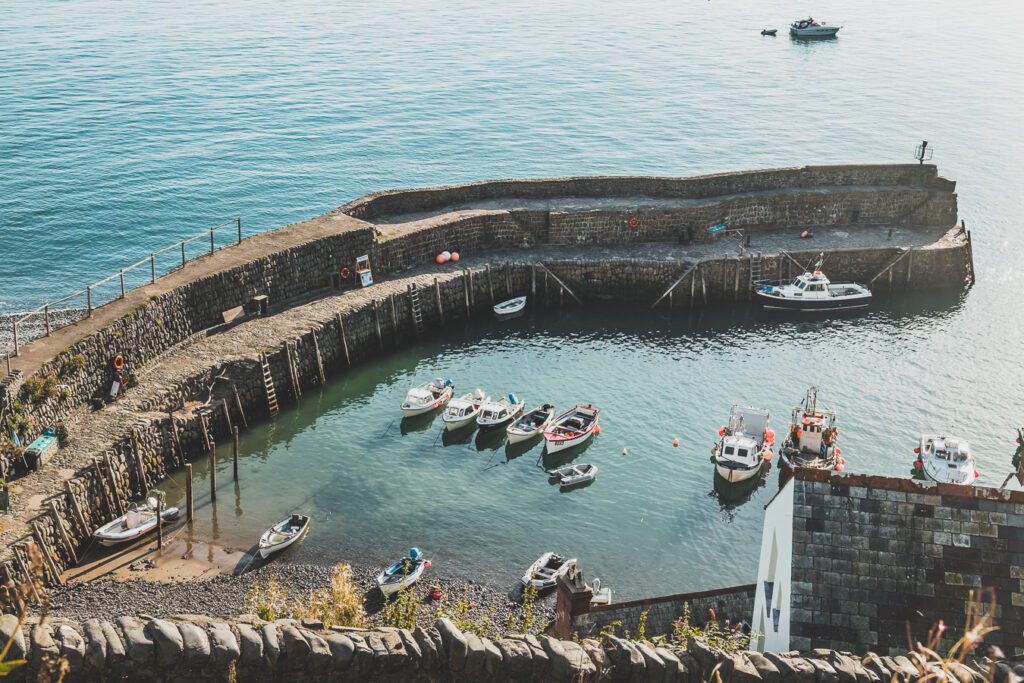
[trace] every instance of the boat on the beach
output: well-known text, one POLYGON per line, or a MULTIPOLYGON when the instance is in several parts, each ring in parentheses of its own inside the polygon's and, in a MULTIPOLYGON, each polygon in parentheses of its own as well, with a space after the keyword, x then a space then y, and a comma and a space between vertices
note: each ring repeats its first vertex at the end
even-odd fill
POLYGON ((506 428, 509 443, 513 444, 523 442, 540 436, 553 420, 555 409, 551 404, 545 404, 528 412, 506 428))
POLYGON ((598 469, 596 465, 589 463, 582 464, 572 464, 559 468, 547 471, 550 477, 559 481, 560 487, 567 488, 575 486, 595 480, 598 469))
POLYGON ((539 590, 547 590, 555 587, 557 578, 566 574, 576 563, 577 559, 569 559, 553 552, 547 552, 540 556, 527 570, 521 579, 521 584, 525 587, 530 585, 539 590))
POLYGON ((527 296, 522 296, 499 303, 493 307, 495 315, 500 318, 514 315, 522 312, 525 308, 527 300, 527 296))
POLYGON ((914 464, 916 470, 920 471, 930 479, 939 483, 973 485, 979 476, 976 460, 968 440, 953 436, 922 435, 919 444, 915 451, 918 457, 914 464))
POLYGON ((806 19, 798 20, 792 23, 790 29, 790 35, 794 37, 803 38, 823 38, 834 37, 842 27, 840 26, 833 26, 814 20, 811 16, 806 19))
MULTIPOLYGON (((150 497, 146 502, 140 505, 133 504, 125 514, 95 530, 93 534, 94 539, 101 545, 108 547, 132 541, 156 529, 157 525, 156 498, 150 497)), ((179 512, 178 507, 171 507, 161 511, 161 517, 165 522, 177 519, 179 512)))
POLYGON ((267 529, 260 538, 258 554, 265 559, 277 553, 294 544, 304 537, 309 528, 310 520, 308 516, 293 513, 281 521, 267 529))
POLYGON ((477 418, 477 423, 481 429, 489 429, 499 427, 520 416, 525 408, 525 402, 514 394, 510 393, 506 396, 502 397, 496 401, 488 400, 484 402, 477 418))
POLYGON ((376 584, 385 597, 389 596, 416 583, 422 576, 425 570, 431 566, 430 561, 424 558, 422 552, 417 548, 411 548, 408 556, 399 560, 380 572, 375 579, 376 584))
POLYGON ((475 421, 479 414, 484 403, 490 400, 479 387, 475 392, 471 392, 450 400, 442 415, 442 419, 446 430, 454 431, 469 425, 475 421))
POLYGON ((403 414, 407 417, 417 416, 437 409, 445 405, 452 397, 454 388, 451 380, 438 378, 432 381, 410 389, 407 394, 401 407, 403 414))
POLYGON ((557 416, 543 433, 547 453, 551 454, 568 449, 583 443, 599 430, 598 424, 599 410, 590 405, 578 405, 557 416))
POLYGON ((747 480, 761 473, 763 463, 772 459, 771 449, 775 434, 768 427, 770 412, 762 408, 733 406, 728 424, 719 429, 720 440, 712 450, 712 458, 715 463, 717 473, 727 482, 732 483, 747 480))
POLYGON ((817 403, 817 387, 812 386, 808 390, 803 403, 793 409, 788 433, 780 449, 780 457, 785 468, 791 472, 798 468, 823 469, 834 469, 841 472, 844 468, 845 462, 838 447, 839 430, 835 425, 837 414, 831 409, 819 407, 817 403))
POLYGON ((820 259, 813 272, 806 272, 789 283, 778 285, 759 283, 754 292, 764 308, 770 310, 781 310, 809 312, 857 309, 868 307, 873 294, 866 286, 856 283, 831 283, 821 270, 820 259))
POLYGON ((612 600, 612 591, 610 587, 603 587, 600 578, 595 577, 592 583, 592 596, 590 602, 591 605, 611 604, 612 600))

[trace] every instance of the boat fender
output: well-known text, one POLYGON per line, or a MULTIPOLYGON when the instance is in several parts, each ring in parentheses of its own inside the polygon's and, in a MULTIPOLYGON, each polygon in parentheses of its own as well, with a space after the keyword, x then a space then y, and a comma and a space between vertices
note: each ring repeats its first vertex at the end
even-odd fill
POLYGON ((808 229, 805 230, 800 233, 800 238, 805 239, 813 237, 813 233, 808 229))
POLYGON ((347 267, 342 267, 340 271, 340 277, 344 280, 345 280, 349 279, 350 275, 350 269, 347 267))
POLYGON ((980 476, 980 472, 977 470, 975 470, 974 473, 975 478, 977 478, 980 476))
POLYGON ((451 254, 450 258, 451 262, 458 262, 460 258, 460 256, 458 252, 451 252, 451 254))
POLYGON ((834 468, 835 471, 840 473, 844 471, 844 465, 841 463, 837 463, 834 468))
POLYGON ((724 436, 726 432, 726 426, 722 426, 718 432, 719 437, 724 437, 724 436))
POLYGON ((594 430, 595 435, 600 435, 601 431, 601 427, 599 425, 595 425, 594 430))
POLYGON ((431 590, 429 595, 432 600, 437 601, 441 600, 442 596, 442 593, 439 586, 432 586, 431 590))
POLYGON ((426 568, 428 569, 432 567, 432 561, 428 560, 427 559, 424 563, 424 568, 426 568))
POLYGON ((124 360, 122 354, 116 354, 112 360, 112 364, 115 370, 121 370, 124 366, 124 360))
POLYGON ((837 456, 841 456, 842 455, 842 451, 840 448, 836 448, 835 451, 837 456))
POLYGON ((914 453, 918 455, 921 451, 920 447, 915 447, 914 449, 914 453))
POLYGON ((775 440, 775 435, 774 431, 770 430, 766 430, 765 435, 765 439, 768 444, 773 444, 775 440))
POLYGON ((919 459, 914 461, 914 469, 919 470, 923 469, 923 462, 919 459))
POLYGON ((767 462, 771 462, 773 458, 773 453, 770 451, 765 454, 764 459, 767 462))

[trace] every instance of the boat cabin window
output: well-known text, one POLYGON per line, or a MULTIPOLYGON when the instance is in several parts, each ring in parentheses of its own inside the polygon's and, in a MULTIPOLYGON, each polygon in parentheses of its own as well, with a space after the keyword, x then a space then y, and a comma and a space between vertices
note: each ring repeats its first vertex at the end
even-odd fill
POLYGON ((817 292, 821 292, 825 291, 824 285, 820 284, 811 284, 807 289, 807 291, 817 292))
POLYGON ((744 458, 748 456, 749 452, 748 449, 743 448, 739 448, 737 453, 738 457, 744 458))
POLYGON ((735 451, 734 447, 730 446, 725 446, 724 451, 725 455, 732 455, 736 452, 735 451))
POLYGON ((796 287, 801 290, 804 290, 807 285, 808 284, 804 281, 798 279, 796 283, 796 287))

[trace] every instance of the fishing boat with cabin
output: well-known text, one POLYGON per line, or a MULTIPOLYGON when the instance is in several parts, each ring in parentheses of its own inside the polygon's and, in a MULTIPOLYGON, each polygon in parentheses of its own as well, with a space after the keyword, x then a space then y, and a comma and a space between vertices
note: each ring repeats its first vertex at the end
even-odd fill
POLYGON ((823 253, 812 271, 805 272, 791 282, 782 284, 758 283, 755 292, 764 309, 804 312, 815 312, 860 309, 865 308, 871 303, 872 293, 866 286, 856 283, 832 283, 821 270, 823 259, 823 253))
POLYGON ((922 435, 915 451, 918 457, 914 464, 915 469, 931 480, 939 483, 973 485, 979 476, 976 460, 969 442, 965 439, 953 436, 922 435))
POLYGON ((544 430, 550 425, 554 418, 555 408, 548 403, 526 413, 519 419, 506 428, 509 443, 512 444, 524 442, 542 435, 544 430))
POLYGON ((770 411, 761 408, 733 406, 728 424, 719 429, 720 441, 712 448, 712 459, 715 464, 717 474, 728 483, 744 481, 760 474, 764 464, 772 459, 772 446, 775 435, 769 428, 770 411))
POLYGON ((845 463, 838 445, 839 431, 835 424, 837 415, 835 410, 820 407, 817 402, 817 387, 812 386, 808 390, 803 403, 793 409, 788 433, 780 449, 780 458, 787 471, 792 472, 799 468, 804 468, 843 471, 845 463))
POLYGON ((442 407, 451 399, 455 387, 450 379, 437 378, 432 381, 409 390, 401 407, 404 416, 411 417, 427 413, 442 407))
POLYGON ((477 423, 481 429, 491 429, 502 426, 521 415, 525 407, 525 402, 512 393, 496 401, 490 400, 483 403, 480 413, 477 418, 477 423))
POLYGON ((470 392, 460 397, 451 399, 442 414, 442 418, 446 430, 455 431, 474 423, 479 415, 483 405, 491 399, 479 388, 474 392, 470 392))

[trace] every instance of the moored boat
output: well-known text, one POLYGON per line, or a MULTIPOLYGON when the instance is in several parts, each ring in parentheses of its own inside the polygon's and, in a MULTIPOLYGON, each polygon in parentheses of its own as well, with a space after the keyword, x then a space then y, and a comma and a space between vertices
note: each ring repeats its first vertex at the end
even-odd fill
POLYGON ((840 26, 832 26, 815 20, 811 17, 807 17, 809 18, 796 21, 791 24, 790 31, 791 36, 802 38, 821 38, 834 37, 842 27, 840 26))
MULTIPOLYGON (((94 539, 101 545, 108 547, 135 540, 157 528, 156 498, 149 498, 146 502, 140 505, 133 505, 125 514, 95 530, 93 534, 94 539)), ((178 507, 171 507, 161 511, 161 517, 165 522, 177 519, 179 512, 178 507)))
POLYGON ((732 483, 746 480, 760 474, 764 462, 771 460, 772 454, 771 449, 775 434, 768 427, 770 412, 761 408, 733 406, 728 424, 722 427, 719 432, 720 440, 712 450, 712 456, 715 463, 717 473, 727 482, 732 483))
POLYGON ((570 569, 576 565, 577 559, 569 559, 553 552, 546 552, 530 565, 521 579, 521 584, 525 587, 530 585, 539 590, 547 590, 555 587, 558 576, 565 576, 570 569))
POLYGON ((568 449, 583 443, 599 430, 598 424, 599 410, 589 405, 578 405, 556 417, 543 433, 547 453, 551 454, 568 449))
POLYGON ((460 397, 451 399, 443 412, 442 417, 446 430, 453 431, 463 428, 475 422, 484 403, 490 400, 479 387, 475 392, 468 393, 460 397))
POLYGON ((583 464, 572 464, 556 469, 548 470, 549 476, 553 479, 558 479, 559 483, 562 488, 567 488, 589 482, 595 480, 598 469, 596 465, 589 463, 583 464))
POLYGON ((489 400, 484 402, 477 418, 477 424, 483 429, 489 429, 499 427, 519 417, 525 408, 525 402, 511 393, 495 401, 489 400))
POLYGON ((764 29, 760 32, 762 36, 770 36, 774 37, 777 33, 777 29, 764 29))
POLYGON ((427 568, 431 566, 430 561, 424 558, 422 552, 417 548, 411 548, 408 556, 401 559, 380 572, 375 579, 376 584, 385 597, 389 596, 404 588, 410 587, 420 579, 427 568))
POLYGON ((968 440, 953 436, 922 435, 915 451, 918 457, 914 464, 916 470, 920 471, 930 479, 939 483, 970 485, 974 484, 979 475, 977 464, 968 440))
POLYGON ((506 428, 509 443, 513 444, 523 442, 540 436, 553 420, 555 409, 551 404, 545 404, 528 412, 506 428))
POLYGON ((304 537, 309 528, 310 520, 308 516, 293 513, 281 521, 267 529, 261 537, 259 543, 259 555, 265 559, 277 553, 294 544, 304 537))
POLYGON ((439 377, 432 381, 409 390, 401 407, 404 415, 410 417, 424 414, 442 407, 451 399, 454 389, 453 383, 449 380, 444 380, 439 377))
POLYGON ((505 317, 517 314, 521 312, 526 308, 527 296, 522 296, 499 303, 493 307, 495 315, 499 317, 505 317))
POLYGON ((791 472, 798 468, 823 469, 834 469, 840 472, 845 468, 845 461, 842 457, 842 451, 838 447, 839 430, 835 425, 837 415, 834 410, 820 407, 817 403, 817 386, 808 389, 804 402, 793 409, 788 433, 780 449, 780 457, 784 466, 791 472))
POLYGON ((872 293, 866 286, 856 283, 831 283, 820 269, 820 259, 813 272, 806 272, 789 283, 778 285, 759 283, 755 289, 755 293, 763 307, 770 310, 783 310, 807 312, 845 310, 865 308, 870 304, 872 293))

